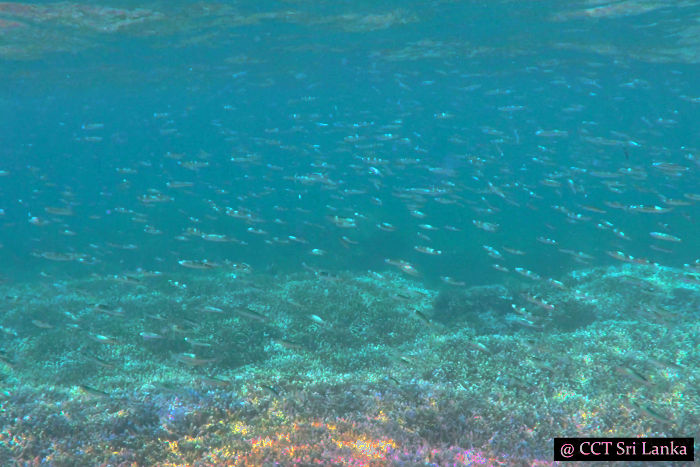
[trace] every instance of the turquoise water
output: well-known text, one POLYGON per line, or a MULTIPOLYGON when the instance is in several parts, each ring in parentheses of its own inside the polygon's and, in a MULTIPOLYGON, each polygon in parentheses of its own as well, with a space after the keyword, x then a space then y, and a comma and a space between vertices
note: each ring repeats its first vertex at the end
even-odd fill
POLYGON ((698 424, 698 311, 700 307, 699 146, 700 84, 700 1, 502 2, 50 2, 0 3, 0 250, 3 407, 0 460, 65 465, 121 464, 157 465, 523 465, 551 463, 553 436, 695 436, 698 424), (49 427, 20 421, 62 419, 49 427))

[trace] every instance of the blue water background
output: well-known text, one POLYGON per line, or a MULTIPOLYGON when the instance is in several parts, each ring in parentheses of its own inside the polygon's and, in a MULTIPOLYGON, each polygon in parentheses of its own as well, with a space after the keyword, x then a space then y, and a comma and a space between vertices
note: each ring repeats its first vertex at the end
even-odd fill
POLYGON ((246 262, 258 271, 298 271, 303 263, 332 270, 386 270, 385 258, 403 259, 415 264, 429 284, 445 274, 473 285, 504 281, 503 273, 493 270, 482 245, 517 248, 527 255, 506 261, 555 279, 583 266, 536 237, 555 238, 561 247, 593 255, 586 267, 617 263, 605 251, 618 251, 679 267, 699 257, 697 201, 662 217, 606 208, 604 203, 664 205, 658 194, 677 199, 700 190, 697 176, 699 65, 683 50, 697 48, 698 38, 679 34, 692 24, 693 2, 617 17, 552 20, 554 14, 592 6, 585 2, 266 2, 236 3, 241 16, 287 11, 287 17, 263 18, 248 24, 231 24, 230 14, 188 14, 191 2, 117 2, 109 6, 153 9, 180 18, 150 32, 146 26, 106 33, 46 23, 47 40, 64 39, 63 51, 38 47, 39 40, 3 38, 39 51, 2 59, 0 95, 0 169, 10 173, 0 179, 1 265, 5 278, 33 278, 43 271, 71 276, 121 273, 139 268, 175 271, 181 259, 246 262), (398 189, 445 186, 446 181, 457 184, 460 205, 442 205, 428 199, 420 208, 429 216, 423 221, 409 216, 407 202, 394 196, 398 189), (624 178, 623 193, 610 193, 596 177, 570 171, 558 189, 539 185, 548 175, 573 168, 611 172, 630 168, 645 171, 645 179, 624 178), (244 207, 260 215, 267 237, 246 233, 250 225, 212 210, 210 201, 221 207, 244 207), (189 227, 239 238, 250 245, 174 240, 189 227), (31 252, 81 252, 97 259, 96 264, 54 263, 32 256, 31 252), (325 172, 338 186, 304 185, 283 177, 325 172), (200 159, 203 151, 210 166, 193 172, 164 156, 169 152, 185 154, 183 161, 200 159), (150 236, 130 215, 114 213, 118 206, 141 213, 163 234, 150 236), (137 198, 153 187, 174 198, 173 202, 144 206, 137 198), (361 214, 357 229, 347 232, 332 225, 327 216, 351 216, 361 214), (372 28, 369 15, 391 12, 409 19, 372 28), (382 177, 373 176, 357 156, 386 159, 382 177), (682 164, 689 169, 677 178, 654 169, 653 162, 682 164), (269 245, 264 240, 291 235, 308 239, 308 245, 269 245), (427 242, 416 239, 417 224, 426 222, 441 228, 427 242), (649 231, 666 231, 684 240, 679 245, 652 241, 649 231), (632 238, 628 242, 594 226, 606 219, 632 238), (563 206, 593 219, 572 224, 553 206, 563 206), (43 208, 73 204, 73 217, 50 216, 43 208), (474 219, 501 224, 497 233, 483 232, 472 225, 474 219), (428 245, 443 251, 440 257, 428 257, 413 250, 414 245, 428 245), (232 164, 231 156, 258 154, 258 164, 232 164), (187 190, 168 190, 165 183, 183 179, 196 184, 187 190), (512 204, 485 192, 490 183, 504 191, 512 204), (592 144, 586 136, 626 141, 617 145, 592 144), (542 138, 537 130, 568 131, 565 137, 542 138), (375 228, 376 222, 392 222, 398 230, 389 234, 375 228), (337 239, 346 233, 360 245, 345 249, 337 239), (581 211, 580 204, 607 209, 606 215, 581 211), (426 167, 456 170, 452 177, 426 171, 426 167), (670 60, 660 60, 664 47, 678 51, 670 60), (399 165, 399 158, 420 158, 416 166, 399 165), (109 244, 137 244, 134 251, 111 248, 109 244), (39 227, 28 222, 33 215, 50 222, 39 227), (491 215, 473 211, 491 206, 501 210, 491 215), (309 255, 311 247, 328 251, 324 257, 309 255), (654 244, 673 249, 671 254, 649 249, 654 244), (365 190, 363 195, 344 195, 345 188, 365 190), (467 160, 474 155, 486 162, 478 167, 467 160), (462 229, 457 233, 441 229, 446 223, 462 229), (565 184, 570 177, 580 189, 575 192, 565 184), (103 129, 84 130, 91 123, 105 124, 103 129), (119 173, 118 168, 133 168, 137 173, 119 173), (382 207, 371 203, 371 196, 382 199, 382 207), (77 235, 60 235, 65 228, 77 235))

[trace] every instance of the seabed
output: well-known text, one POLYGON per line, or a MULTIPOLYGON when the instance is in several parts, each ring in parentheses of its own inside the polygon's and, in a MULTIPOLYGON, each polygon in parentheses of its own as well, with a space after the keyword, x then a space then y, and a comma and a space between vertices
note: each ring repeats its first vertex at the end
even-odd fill
POLYGON ((558 290, 533 281, 494 286, 427 290, 415 279, 389 273, 322 275, 307 273, 277 277, 220 270, 167 274, 133 274, 128 278, 111 276, 3 286, 0 416, 0 465, 137 465, 344 466, 551 465, 553 436, 696 436, 699 425, 697 364, 700 299, 698 275, 683 270, 637 265, 576 271, 563 279, 558 290))

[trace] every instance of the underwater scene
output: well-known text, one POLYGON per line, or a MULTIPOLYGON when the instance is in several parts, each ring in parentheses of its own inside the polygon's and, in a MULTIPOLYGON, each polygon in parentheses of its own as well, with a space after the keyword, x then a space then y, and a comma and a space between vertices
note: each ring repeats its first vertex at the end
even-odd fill
MULTIPOLYGON (((700 0, 449 0, 69 1, 0 2, 0 466, 554 466, 554 438, 696 438, 700 431, 700 0)), ((694 465, 690 461, 642 460, 615 465, 694 465)), ((576 460, 568 465, 611 465, 576 460)))

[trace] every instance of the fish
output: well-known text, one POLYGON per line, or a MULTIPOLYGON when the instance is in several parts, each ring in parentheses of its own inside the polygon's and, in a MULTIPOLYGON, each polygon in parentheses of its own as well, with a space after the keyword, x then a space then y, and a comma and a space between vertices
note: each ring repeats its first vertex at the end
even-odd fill
POLYGON ((271 393, 273 395, 278 397, 282 394, 279 388, 275 386, 267 384, 260 384, 260 387, 271 393))
POLYGON ((133 276, 129 275, 113 275, 109 278, 115 281, 123 284, 136 285, 142 285, 140 280, 137 278, 133 276))
POLYGON ((117 344, 120 342, 114 337, 99 334, 95 334, 91 333, 87 335, 90 339, 98 343, 103 344, 117 344))
POLYGON ((680 243, 682 241, 681 238, 666 233, 653 231, 648 234, 654 239, 670 242, 680 243))
POLYGON ((212 344, 208 342, 201 341, 193 339, 189 337, 185 337, 184 339, 187 343, 193 347, 197 347, 210 348, 212 347, 212 344))
POLYGON ((501 225, 494 223, 476 220, 473 220, 472 223, 478 228, 487 232, 497 232, 501 225))
POLYGON ((210 386, 221 387, 227 387, 232 384, 230 380, 220 378, 212 376, 202 376, 198 379, 203 383, 210 386))
POLYGON ((542 278, 540 275, 530 270, 521 267, 518 267, 514 268, 515 272, 522 276, 532 280, 541 280, 542 278))
POLYGON ((626 365, 618 365, 613 368, 616 372, 637 383, 647 386, 651 386, 651 381, 645 376, 640 373, 636 370, 626 365))
POLYGON ((413 314, 419 319, 429 326, 429 327, 434 328, 436 327, 435 323, 425 314, 421 311, 416 309, 414 311, 413 309, 413 314))
POLYGON ((319 316, 315 314, 310 314, 306 317, 314 323, 324 327, 328 327, 329 323, 325 320, 323 319, 319 316))
POLYGON ((194 183, 189 181, 176 181, 172 180, 174 181, 169 181, 166 183, 166 187, 174 189, 189 188, 194 186, 194 183))
POLYGON ((258 312, 247 307, 237 307, 232 309, 233 312, 238 315, 245 318, 260 322, 268 322, 269 318, 261 313, 258 312))
POLYGON ((189 366, 195 367, 196 366, 205 366, 217 361, 217 359, 213 358, 201 358, 192 353, 180 353, 173 355, 174 360, 189 366))
POLYGON ((397 260, 385 259, 385 263, 395 266, 405 273, 412 276, 417 277, 421 275, 414 266, 408 262, 404 260, 397 260))
POLYGON ((101 367, 112 370, 116 368, 115 364, 100 358, 94 355, 83 353, 81 355, 90 361, 101 367))
POLYGON ((224 313, 224 310, 220 308, 210 305, 204 305, 199 308, 200 311, 206 313, 220 314, 224 313))
POLYGON ((49 214, 60 216, 71 216, 75 215, 71 207, 55 207, 48 206, 44 207, 45 212, 49 214))
POLYGON ((490 257, 498 260, 502 260, 504 258, 502 254, 496 249, 495 248, 488 245, 482 245, 482 247, 487 253, 490 257))
POLYGON ((281 338, 272 338, 272 341, 281 346, 289 350, 298 351, 303 351, 307 349, 301 344, 297 342, 281 338))
POLYGON ((639 403, 635 401, 630 401, 630 405, 635 409, 645 416, 654 420, 664 425, 670 426, 675 425, 675 422, 670 418, 662 414, 657 410, 650 405, 645 403, 639 403))
POLYGON ((484 353, 488 355, 493 355, 493 354, 492 350, 488 348, 485 344, 471 340, 467 340, 466 342, 466 346, 471 349, 480 352, 484 353))
POLYGON ((356 228, 357 226, 355 218, 350 217, 346 218, 341 217, 337 216, 329 216, 330 221, 338 227, 343 228, 356 228))
POLYGON ((415 250, 421 253, 435 256, 442 255, 442 251, 441 250, 437 250, 430 247, 424 246, 415 246, 414 249, 415 250))
POLYGON ((674 208, 670 208, 654 205, 629 205, 626 209, 631 212, 643 213, 656 214, 664 214, 669 212, 674 208))
POLYGON ((80 391, 92 397, 105 398, 109 398, 110 394, 106 392, 84 384, 80 384, 78 387, 80 391))
POLYGON ((547 311, 550 312, 554 311, 555 307, 554 305, 545 300, 524 292, 520 295, 528 302, 538 306, 547 311))
POLYGON ((116 308, 112 306, 100 303, 93 305, 92 309, 97 312, 103 313, 115 317, 125 317, 125 310, 121 307, 116 308))
POLYGON ((206 270, 221 267, 221 264, 214 262, 209 261, 205 259, 206 260, 179 260, 178 262, 181 266, 192 269, 202 269, 206 270))
POLYGON ((541 331, 545 329, 544 324, 536 322, 530 319, 523 317, 518 317, 512 320, 513 323, 526 328, 531 329, 537 330, 541 331))
POLYGON ((466 282, 462 281, 459 281, 449 276, 440 276, 441 281, 449 285, 455 286, 462 287, 466 286, 466 282))
POLYGON ((50 329, 54 328, 54 325, 44 321, 35 319, 30 320, 35 327, 42 329, 50 329))
POLYGON ((159 340, 164 338, 164 336, 163 335, 151 332, 140 332, 139 335, 142 339, 146 341, 159 340))

